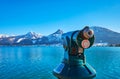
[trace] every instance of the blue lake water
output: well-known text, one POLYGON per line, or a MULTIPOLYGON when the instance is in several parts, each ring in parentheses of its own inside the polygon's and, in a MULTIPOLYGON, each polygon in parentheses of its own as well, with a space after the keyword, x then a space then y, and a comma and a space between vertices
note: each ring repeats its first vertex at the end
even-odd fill
MULTIPOLYGON (((62 46, 27 46, 25 47, 0 47, 0 79, 57 79, 52 74, 52 70, 62 61, 63 55, 64 50, 63 50, 62 46)), ((95 79, 120 79, 120 47, 93 47, 86 50, 85 51, 86 56, 87 60, 86 60, 89 64, 93 66, 97 73, 97 75, 95 79)))

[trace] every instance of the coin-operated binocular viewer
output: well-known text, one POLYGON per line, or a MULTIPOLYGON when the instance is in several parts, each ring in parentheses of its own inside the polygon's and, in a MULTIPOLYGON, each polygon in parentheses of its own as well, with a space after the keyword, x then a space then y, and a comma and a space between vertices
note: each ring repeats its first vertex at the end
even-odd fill
POLYGON ((58 67, 57 67, 53 70, 53 74, 59 79, 93 79, 96 75, 96 73, 94 69, 87 63, 86 62, 84 52, 84 50, 92 46, 94 42, 94 34, 93 30, 92 30, 87 26, 81 30, 79 30, 71 32, 66 33, 62 35, 63 45, 65 52, 64 51, 64 56, 63 60, 58 67))

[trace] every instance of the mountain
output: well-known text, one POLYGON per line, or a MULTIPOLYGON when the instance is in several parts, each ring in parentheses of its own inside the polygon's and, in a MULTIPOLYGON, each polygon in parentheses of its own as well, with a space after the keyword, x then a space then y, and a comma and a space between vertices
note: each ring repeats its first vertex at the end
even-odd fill
POLYGON ((61 36, 63 33, 63 31, 59 29, 57 31, 47 36, 43 36, 43 37, 38 39, 36 43, 39 44, 49 44, 47 45, 52 44, 57 44, 62 43, 61 36))
POLYGON ((0 38, 4 38, 9 36, 8 35, 0 34, 0 38))
POLYGON ((34 40, 35 40, 42 37, 42 35, 38 34, 37 34, 34 32, 28 32, 28 33, 24 35, 12 36, 4 37, 0 37, 0 45, 30 45, 34 44, 34 40))
POLYGON ((28 32, 27 34, 23 35, 24 37, 30 39, 34 39, 41 38, 43 36, 40 34, 38 34, 34 32, 28 32))
MULTIPOLYGON (((0 33, 0 45, 45 45, 58 44, 62 44, 61 35, 62 37, 63 31, 59 29, 57 31, 47 36, 46 36, 39 34, 38 34, 34 32, 29 32, 23 35, 11 36, 5 35, 1 35, 0 33)), ((95 43, 107 43, 108 45, 113 44, 120 44, 120 33, 115 32, 106 28, 94 26, 90 28, 94 30, 95 38, 95 43)))
POLYGON ((106 28, 94 26, 90 28, 94 30, 95 38, 95 43, 102 43, 115 44, 120 44, 120 33, 115 32, 106 28))

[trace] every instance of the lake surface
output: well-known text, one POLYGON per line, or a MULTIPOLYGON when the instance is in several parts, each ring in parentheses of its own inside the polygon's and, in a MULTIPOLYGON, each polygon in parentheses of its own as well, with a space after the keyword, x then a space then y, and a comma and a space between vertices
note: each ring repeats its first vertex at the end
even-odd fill
MULTIPOLYGON (((52 71, 61 61, 63 57, 63 53, 64 51, 62 47, 63 46, 28 46, 24 47, 0 47, 0 79, 57 79, 52 75, 52 71)), ((120 79, 120 47, 93 47, 86 50, 85 51, 86 56, 87 60, 86 59, 87 63, 88 63, 93 66, 97 73, 97 75, 95 79, 120 79)))

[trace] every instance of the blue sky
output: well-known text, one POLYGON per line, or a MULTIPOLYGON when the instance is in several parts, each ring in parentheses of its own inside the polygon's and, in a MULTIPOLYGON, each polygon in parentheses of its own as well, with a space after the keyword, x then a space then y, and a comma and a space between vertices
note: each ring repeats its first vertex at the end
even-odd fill
POLYGON ((17 34, 24 34, 30 31, 31 31, 43 34, 43 35, 47 35, 54 32, 58 29, 62 29, 64 32, 81 29, 82 28, 87 25, 90 26, 99 26, 111 29, 118 32, 120 31, 120 0, 0 0, 0 34, 10 34, 8 35, 17 34))

